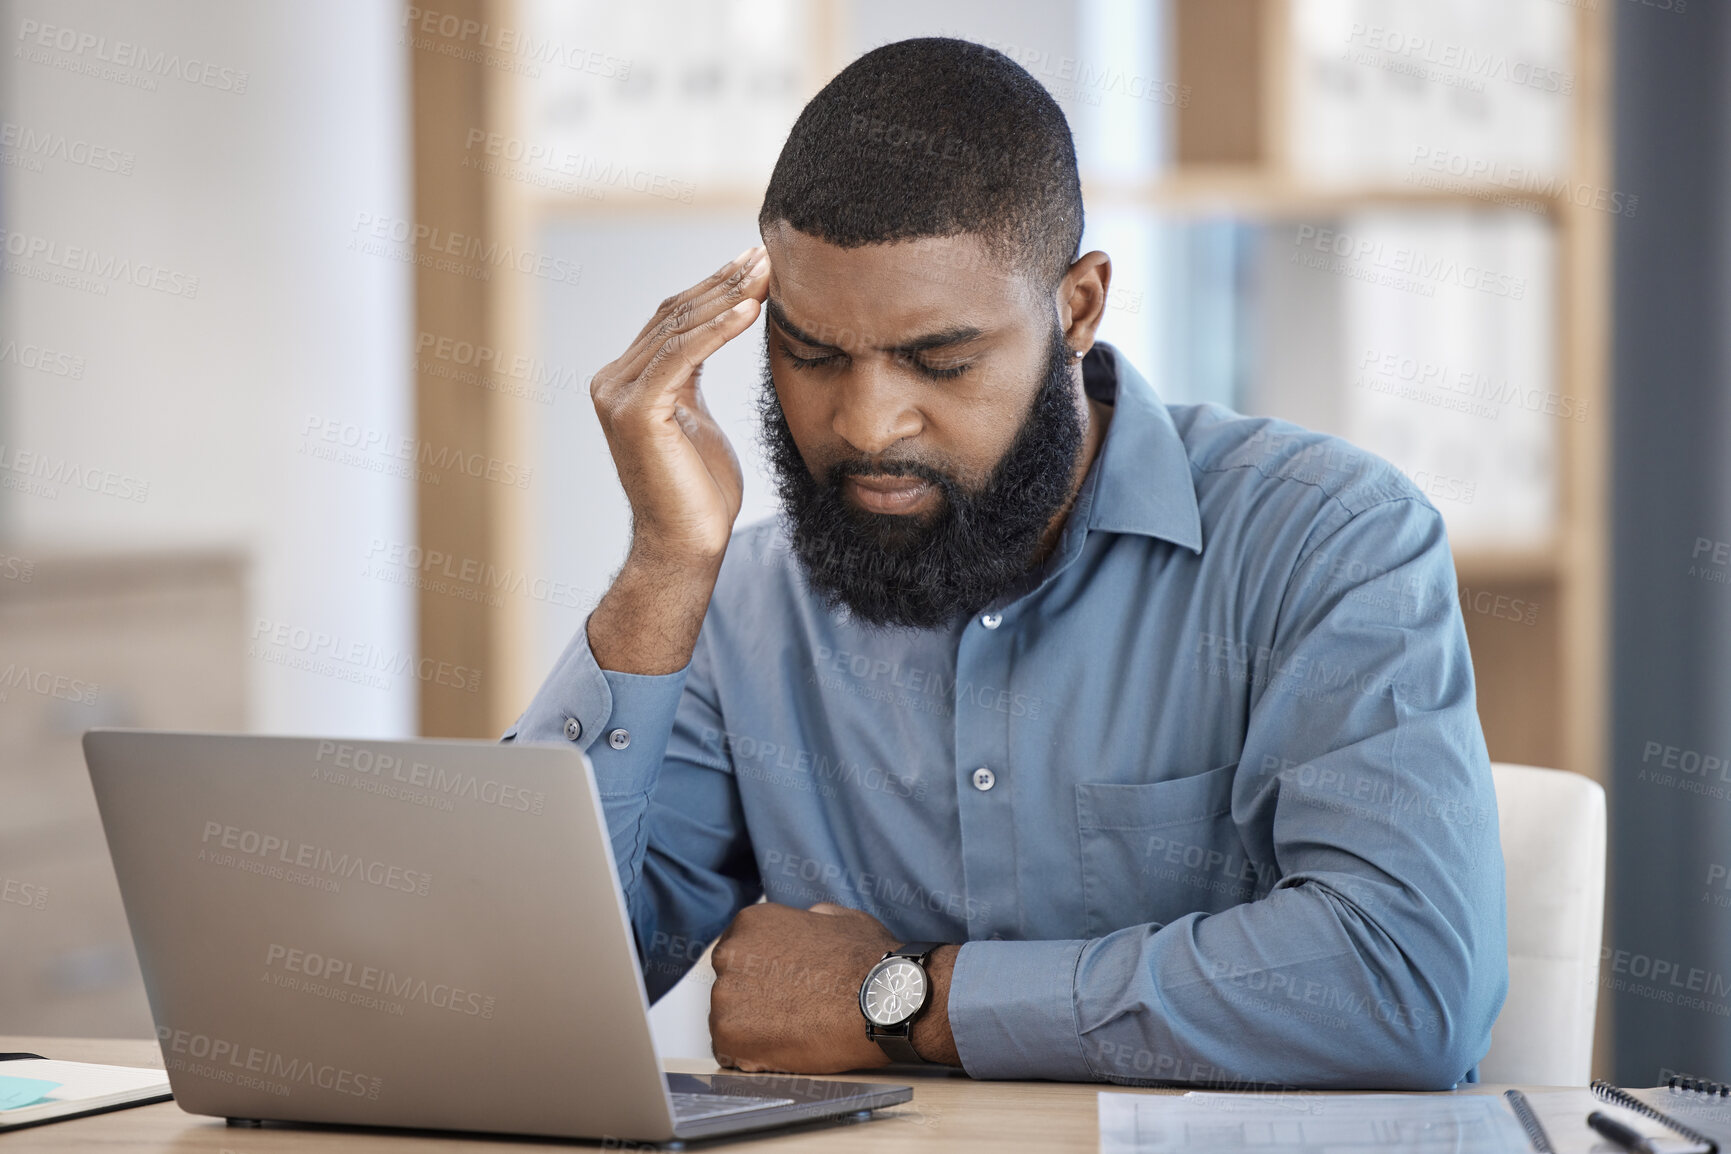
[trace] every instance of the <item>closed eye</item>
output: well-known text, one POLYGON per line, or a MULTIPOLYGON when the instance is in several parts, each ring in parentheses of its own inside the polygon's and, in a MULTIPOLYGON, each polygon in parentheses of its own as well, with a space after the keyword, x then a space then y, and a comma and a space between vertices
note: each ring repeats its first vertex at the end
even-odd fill
MULTIPOLYGON (((833 365, 845 359, 846 353, 836 352, 812 356, 800 356, 784 341, 779 341, 781 351, 795 369, 814 369, 833 365)), ((950 366, 936 366, 928 364, 915 356, 909 355, 902 358, 918 372, 931 379, 946 380, 957 378, 969 370, 973 366, 967 362, 950 366)))
POLYGON ((957 365, 941 367, 931 365, 910 356, 909 360, 916 370, 928 377, 942 380, 953 379, 960 376, 971 368, 971 364, 965 362, 957 365))
POLYGON ((780 345, 781 350, 794 368, 798 369, 817 368, 833 364, 843 359, 845 354, 838 352, 812 357, 803 357, 795 353, 786 342, 782 341, 780 345))

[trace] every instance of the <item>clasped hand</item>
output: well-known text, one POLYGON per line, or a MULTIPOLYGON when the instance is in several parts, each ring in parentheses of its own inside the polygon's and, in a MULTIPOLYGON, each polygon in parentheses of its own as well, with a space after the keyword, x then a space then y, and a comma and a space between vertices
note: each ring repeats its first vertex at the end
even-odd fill
MULTIPOLYGON (((825 1074, 887 1066, 886 1054, 868 1037, 858 1001, 859 989, 872 966, 902 942, 870 914, 823 902, 807 910, 763 902, 743 909, 716 945, 712 957, 716 974, 709 1019, 712 1044, 718 1064, 752 1072, 771 1071, 825 1074)), ((944 1061, 949 1043, 947 1023, 941 1023, 942 1040, 927 1057, 944 1061)), ((933 998, 921 1019, 946 1013, 934 981, 933 998)), ((942 984, 947 992, 947 966, 942 984)))

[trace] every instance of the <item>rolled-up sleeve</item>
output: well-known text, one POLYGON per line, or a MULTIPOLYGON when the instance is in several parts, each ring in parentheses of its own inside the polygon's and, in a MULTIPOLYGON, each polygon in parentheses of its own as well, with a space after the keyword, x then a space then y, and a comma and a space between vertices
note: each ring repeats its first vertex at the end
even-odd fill
POLYGON ((1242 683, 1250 698, 1249 721, 1232 789, 1231 820, 1260 881, 1257 899, 1215 912, 1124 928, 1086 942, 973 942, 961 948, 951 985, 949 1016, 964 1067, 977 1077, 1444 1090, 1469 1077, 1484 1052, 1507 986, 1504 884, 1495 802, 1452 561, 1439 514, 1421 499, 1399 498, 1336 514, 1316 527, 1288 579, 1273 636, 1245 653, 1242 683))

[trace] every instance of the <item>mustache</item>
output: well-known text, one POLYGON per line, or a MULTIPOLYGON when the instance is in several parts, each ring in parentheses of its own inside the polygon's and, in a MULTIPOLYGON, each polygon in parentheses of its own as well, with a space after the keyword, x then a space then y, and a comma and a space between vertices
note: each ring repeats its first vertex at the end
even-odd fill
POLYGON ((867 458, 854 458, 833 463, 824 469, 824 480, 831 489, 839 488, 845 479, 851 476, 896 476, 917 478, 950 490, 961 488, 960 483, 954 476, 934 466, 915 460, 874 460, 867 458))

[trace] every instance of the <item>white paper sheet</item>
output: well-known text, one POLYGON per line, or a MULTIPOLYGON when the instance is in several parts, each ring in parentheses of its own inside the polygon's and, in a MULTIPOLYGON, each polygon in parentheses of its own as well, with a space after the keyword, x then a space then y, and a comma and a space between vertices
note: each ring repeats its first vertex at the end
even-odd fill
POLYGON ((1100 1154, 1161 1154, 1201 1150, 1216 1152, 1249 1151, 1259 1154, 1350 1154, 1357 1151, 1411 1151, 1420 1154, 1508 1154, 1529 1149, 1524 1132, 1500 1097, 1490 1095, 1418 1094, 1223 1094, 1149 1095, 1102 1092, 1099 1096, 1100 1154))

